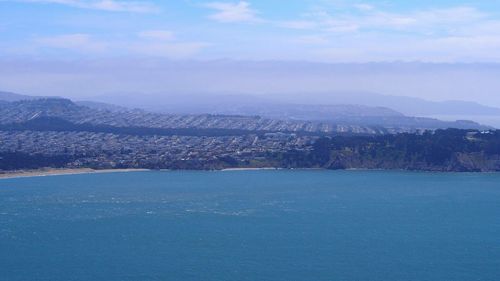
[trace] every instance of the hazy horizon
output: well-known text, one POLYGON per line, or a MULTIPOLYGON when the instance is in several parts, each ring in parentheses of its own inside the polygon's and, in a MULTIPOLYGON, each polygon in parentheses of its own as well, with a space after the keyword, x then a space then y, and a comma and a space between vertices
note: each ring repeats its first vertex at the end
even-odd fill
POLYGON ((433 101, 462 100, 500 107, 500 3, 489 1, 422 1, 416 2, 366 0, 362 1, 324 0, 290 1, 285 5, 278 1, 196 1, 56 0, 0 0, 0 90, 30 95, 54 95, 80 100, 93 100, 103 96, 119 99, 129 95, 165 98, 190 94, 246 94, 267 96, 303 93, 336 93, 365 92, 396 96, 413 97, 433 101))
POLYGON ((60 96, 78 100, 97 99, 101 96, 142 95, 164 97, 187 94, 241 94, 267 96, 302 93, 334 93, 367 92, 395 96, 413 97, 433 101, 459 100, 476 102, 486 105, 500 107, 500 82, 497 78, 500 74, 500 64, 472 63, 461 63, 451 64, 412 62, 360 63, 321 63, 290 61, 182 60, 149 59, 56 60, 37 60, 23 59, 1 60, 0 69, 0 90, 30 95, 49 96, 60 96))

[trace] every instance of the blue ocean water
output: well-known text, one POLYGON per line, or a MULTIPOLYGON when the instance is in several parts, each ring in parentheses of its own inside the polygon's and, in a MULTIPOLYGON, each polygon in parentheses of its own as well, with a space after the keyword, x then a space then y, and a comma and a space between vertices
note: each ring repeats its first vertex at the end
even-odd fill
POLYGON ((280 280, 321 281, 500 281, 500 174, 417 173, 372 171, 298 171, 151 172, 77 175, 0 180, 0 280, 11 281, 63 280, 124 281, 128 280, 197 281, 280 280))

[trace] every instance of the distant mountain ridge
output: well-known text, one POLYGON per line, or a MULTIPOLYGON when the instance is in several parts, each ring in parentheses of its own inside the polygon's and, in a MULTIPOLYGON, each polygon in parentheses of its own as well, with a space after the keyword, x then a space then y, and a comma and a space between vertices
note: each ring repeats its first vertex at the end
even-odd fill
POLYGON ((294 92, 259 94, 235 93, 216 93, 208 92, 204 93, 177 92, 173 93, 156 93, 152 94, 126 93, 103 95, 96 97, 98 101, 116 104, 127 107, 136 107, 156 111, 171 111, 177 113, 222 113, 230 111, 242 110, 245 114, 256 114, 260 111, 259 115, 274 114, 277 110, 286 111, 297 111, 297 108, 315 107, 324 109, 328 107, 335 109, 341 106, 357 106, 372 110, 377 109, 388 109, 409 116, 416 116, 423 117, 443 115, 456 116, 500 116, 500 108, 480 104, 475 102, 465 101, 431 101, 414 97, 385 95, 371 92, 294 92))
MULTIPOLYGON (((78 123, 91 121, 99 123, 108 122, 112 125, 121 124, 125 126, 149 126, 148 122, 157 126, 176 126, 167 116, 178 115, 182 118, 197 120, 184 124, 191 127, 210 126, 223 126, 219 128, 238 128, 247 126, 264 129, 268 126, 273 129, 281 126, 291 131, 296 130, 334 132, 359 132, 372 133, 385 131, 389 133, 404 132, 409 132, 417 130, 431 130, 448 128, 469 129, 482 129, 486 130, 492 128, 469 121, 442 121, 432 118, 426 118, 406 116, 389 108, 358 105, 331 105, 268 103, 264 100, 257 100, 248 99, 246 103, 234 103, 241 97, 232 97, 225 99, 215 99, 209 104, 200 104, 200 100, 195 100, 191 103, 173 103, 168 107, 164 108, 164 113, 151 113, 134 110, 99 102, 73 102, 69 100, 58 98, 45 98, 33 97, 9 93, 5 95, 13 104, 0 106, 6 108, 2 122, 10 120, 24 120, 41 116, 70 118, 72 122, 78 123), (199 111, 199 113, 179 113, 191 106, 191 111, 199 111), (165 120, 163 125, 160 121, 145 121, 153 118, 160 120, 165 120), (253 117, 261 116, 260 122, 256 122, 253 117), (203 117, 208 113, 213 116, 208 119, 203 117), (196 115, 189 118, 185 115, 196 115)), ((131 102, 135 100, 125 99, 131 102)))
MULTIPOLYGON (((444 101, 431 101, 413 97, 384 95, 379 93, 363 92, 313 92, 309 93, 280 93, 265 95, 233 94, 223 94, 205 93, 201 94, 181 93, 177 96, 159 93, 151 95, 124 94, 125 99, 112 95, 97 96, 97 100, 75 101, 75 103, 97 109, 120 110, 128 108, 139 108, 170 113, 197 114, 202 113, 225 114, 237 114, 250 115, 260 115, 270 117, 282 117, 286 115, 301 115, 296 113, 301 111, 306 112, 312 117, 314 112, 321 111, 319 119, 325 119, 325 112, 330 111, 334 114, 362 116, 373 116, 403 114, 409 116, 435 116, 439 115, 464 116, 485 115, 500 116, 500 108, 480 104, 475 102, 454 100, 444 101)), ((0 91, 0 100, 9 102, 42 98, 56 98, 56 96, 32 96, 0 91)), ((305 119, 301 117, 297 119, 305 119)))
MULTIPOLYGON (((4 92, 0 91, 0 103, 10 102, 14 102, 27 100, 27 101, 31 100, 46 99, 64 99, 56 96, 32 96, 20 94, 9 92, 4 92)), ((114 111, 120 111, 127 110, 127 108, 116 105, 106 103, 90 101, 75 101, 72 103, 79 105, 84 106, 95 109, 107 110, 114 111)))
POLYGON ((100 110, 78 105, 67 99, 55 98, 45 99, 25 100, 8 103, 0 107, 0 124, 8 125, 18 123, 24 123, 39 118, 56 118, 76 124, 104 125, 118 127, 136 127, 166 129, 171 128, 207 129, 217 129, 276 132, 286 132, 332 134, 340 132, 345 133, 352 133, 375 134, 388 132, 381 127, 359 126, 346 125, 340 126, 324 123, 305 121, 289 121, 268 119, 256 116, 216 115, 205 114, 197 115, 163 114, 137 110, 118 111, 100 110))
POLYGON ((462 115, 466 116, 477 115, 495 115, 500 116, 500 108, 480 104, 475 102, 451 100, 447 101, 431 101, 413 97, 384 95, 379 93, 363 92, 322 92, 320 93, 312 93, 278 94, 276 97, 277 100, 291 100, 296 103, 315 104, 337 104, 341 103, 390 108, 406 115, 413 116, 450 115, 462 115))
POLYGON ((8 103, 0 107, 0 124, 8 124, 24 122, 41 117, 56 117, 78 124, 108 125, 118 127, 176 128, 226 129, 257 131, 324 133, 330 134, 341 133, 368 134, 379 134, 409 132, 450 128, 487 130, 492 128, 469 121, 447 122, 429 118, 419 118, 402 116, 386 117, 372 120, 373 124, 366 124, 366 119, 347 119, 344 123, 324 121, 285 120, 265 118, 257 116, 225 115, 214 115, 206 114, 190 115, 154 113, 141 110, 114 111, 90 108, 78 105, 67 99, 55 98, 43 98, 45 99, 26 100, 8 103))
POLYGON ((23 100, 30 100, 40 98, 44 98, 42 97, 37 97, 25 95, 18 94, 10 92, 6 92, 0 91, 0 101, 9 102, 13 102, 23 100))
POLYGON ((119 111, 124 111, 129 110, 125 107, 124 107, 112 104, 99 102, 89 101, 74 101, 74 103, 78 105, 87 107, 100 110, 119 111))
POLYGON ((233 115, 260 116, 268 118, 299 120, 334 121, 347 117, 385 117, 404 116, 401 113, 389 108, 364 105, 348 104, 323 104, 293 103, 270 99, 255 95, 232 95, 218 94, 214 95, 196 94, 185 94, 181 93, 177 95, 164 95, 159 94, 139 95, 132 95, 122 94, 123 98, 118 99, 114 97, 101 96, 95 98, 100 101, 107 103, 117 103, 118 105, 130 108, 139 108, 155 112, 181 114, 212 114, 233 115))

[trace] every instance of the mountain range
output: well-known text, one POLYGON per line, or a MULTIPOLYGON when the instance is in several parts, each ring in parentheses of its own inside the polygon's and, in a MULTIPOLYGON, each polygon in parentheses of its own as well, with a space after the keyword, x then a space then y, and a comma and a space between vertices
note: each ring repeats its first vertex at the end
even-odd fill
POLYGON ((155 111, 174 111, 178 113, 198 113, 210 111, 224 112, 229 111, 235 111, 232 107, 242 108, 266 106, 285 106, 289 108, 293 106, 324 106, 353 105, 374 108, 384 108, 399 112, 405 115, 421 117, 439 115, 462 116, 500 116, 500 108, 480 104, 475 102, 454 100, 444 101, 431 101, 419 98, 402 96, 396 96, 367 92, 298 92, 258 94, 236 93, 215 93, 177 92, 175 93, 154 93, 150 94, 138 93, 118 93, 94 96, 92 100, 128 107, 138 107, 155 111))
MULTIPOLYGON (((362 126, 378 126, 386 128, 407 129, 411 130, 420 129, 459 128, 487 128, 476 123, 468 121, 446 122, 431 118, 409 116, 385 106, 372 106, 355 104, 354 102, 361 103, 365 97, 364 104, 371 104, 369 96, 352 94, 350 100, 334 99, 329 99, 332 104, 327 104, 327 95, 317 95, 311 94, 309 100, 305 96, 295 95, 295 103, 281 101, 278 95, 268 99, 260 96, 240 95, 220 95, 216 96, 196 95, 179 95, 172 97, 163 96, 156 100, 157 95, 143 96, 128 96, 113 99, 102 97, 97 101, 77 101, 72 104, 101 111, 121 112, 130 111, 130 108, 140 108, 144 110, 164 114, 177 114, 181 115, 192 114, 203 114, 240 116, 258 116, 269 119, 277 120, 322 122, 347 125, 362 126), (338 101, 349 101, 354 103, 334 104, 338 101), (118 103, 118 105, 107 102, 108 100, 118 103), (321 104, 323 98, 326 104, 321 104)), ((448 102, 443 105, 423 100, 415 99, 415 103, 434 105, 435 111, 441 106, 447 107, 450 113, 460 113, 487 112, 494 115, 499 109, 466 102, 448 102)), ((6 92, 0 92, 0 101, 9 102, 28 100, 36 100, 41 97, 23 95, 6 92)), ((393 105, 397 105, 396 100, 406 100, 408 105, 413 98, 393 97, 393 105)), ((386 103, 391 99, 384 95, 389 98, 384 99, 386 103)))

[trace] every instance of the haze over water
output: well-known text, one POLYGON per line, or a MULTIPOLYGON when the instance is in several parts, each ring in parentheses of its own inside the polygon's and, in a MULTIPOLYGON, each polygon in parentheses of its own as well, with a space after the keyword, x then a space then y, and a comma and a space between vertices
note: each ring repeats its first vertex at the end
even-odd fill
POLYGON ((108 281, 119 280, 302 280, 445 281, 497 280, 500 273, 500 174, 479 174, 342 171, 310 171, 145 172, 62 176, 0 180, 0 280, 104 280, 108 281))

